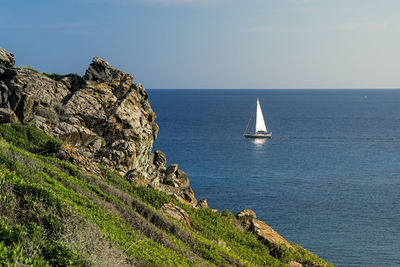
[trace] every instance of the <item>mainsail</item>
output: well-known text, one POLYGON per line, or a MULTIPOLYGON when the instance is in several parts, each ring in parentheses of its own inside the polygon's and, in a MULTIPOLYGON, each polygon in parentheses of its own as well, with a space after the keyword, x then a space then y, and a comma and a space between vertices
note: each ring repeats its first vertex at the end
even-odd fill
POLYGON ((259 102, 258 97, 257 100, 257 105, 256 120, 255 133, 260 132, 267 132, 267 130, 264 119, 261 108, 259 102))

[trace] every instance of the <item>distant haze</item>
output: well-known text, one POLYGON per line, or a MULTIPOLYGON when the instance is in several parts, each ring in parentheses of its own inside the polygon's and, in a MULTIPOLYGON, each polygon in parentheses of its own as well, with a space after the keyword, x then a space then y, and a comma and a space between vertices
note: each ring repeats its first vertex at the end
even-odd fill
POLYGON ((16 54, 16 65, 28 65, 42 72, 75 73, 83 74, 93 57, 98 56, 106 59, 115 67, 130 73, 147 88, 348 88, 400 88, 400 1, 395 0, 177 0, 80 0, 58 1, 1 0, 0 46, 16 54))

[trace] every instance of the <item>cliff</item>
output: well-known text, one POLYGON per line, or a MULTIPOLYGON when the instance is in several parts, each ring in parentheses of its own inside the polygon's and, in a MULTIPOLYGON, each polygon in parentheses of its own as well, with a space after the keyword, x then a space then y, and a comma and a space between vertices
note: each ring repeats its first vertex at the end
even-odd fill
POLYGON ((99 164, 116 171, 137 184, 151 186, 174 196, 184 202, 193 206, 197 206, 197 201, 191 188, 186 174, 175 165, 167 170, 165 154, 158 150, 152 153, 152 146, 158 132, 158 127, 155 121, 156 115, 152 109, 145 89, 139 84, 133 82, 133 76, 122 71, 114 69, 107 61, 95 57, 82 78, 73 74, 64 76, 56 75, 44 75, 30 68, 15 68, 13 55, 0 48, 0 123, 17 122, 32 125, 42 130, 47 134, 59 139, 66 144, 58 153, 58 157, 70 161, 82 169, 97 175, 101 174, 97 166, 99 164))
POLYGON ((234 216, 228 210, 220 213, 208 208, 206 200, 197 201, 191 188, 187 175, 174 164, 166 167, 166 155, 157 149, 152 153, 153 143, 157 136, 158 128, 146 91, 140 84, 134 83, 133 75, 114 69, 108 62, 95 57, 82 78, 74 73, 69 75, 42 74, 28 67, 15 67, 14 56, 0 47, 0 264, 23 264, 37 266, 83 266, 216 265, 255 266, 332 266, 299 246, 288 242, 265 223, 256 219, 254 211, 246 210, 234 216))

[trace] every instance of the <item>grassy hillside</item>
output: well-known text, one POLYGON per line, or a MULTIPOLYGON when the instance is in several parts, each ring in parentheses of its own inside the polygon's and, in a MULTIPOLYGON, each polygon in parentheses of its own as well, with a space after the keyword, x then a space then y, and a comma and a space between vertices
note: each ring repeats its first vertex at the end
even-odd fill
POLYGON ((242 229, 235 217, 229 212, 215 213, 208 209, 194 209, 179 203, 166 195, 150 188, 138 187, 129 183, 122 177, 103 168, 103 177, 96 177, 80 171, 70 163, 58 160, 54 156, 61 142, 45 135, 33 127, 15 124, 0 126, 0 265, 57 266, 163 266, 170 265, 189 266, 202 265, 275 266, 284 266, 291 260, 303 263, 316 262, 326 266, 330 265, 299 246, 294 249, 280 247, 272 250, 258 241, 256 236, 242 229), (161 214, 158 210, 163 204, 172 202, 188 212, 192 228, 187 227, 172 219, 161 214))

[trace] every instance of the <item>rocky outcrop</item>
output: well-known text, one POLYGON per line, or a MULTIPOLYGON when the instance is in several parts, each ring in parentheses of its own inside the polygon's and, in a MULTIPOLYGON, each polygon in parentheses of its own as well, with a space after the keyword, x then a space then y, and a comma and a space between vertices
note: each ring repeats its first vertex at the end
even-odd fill
POLYGON ((289 248, 292 247, 288 241, 287 241, 280 235, 276 232, 269 226, 266 223, 256 219, 251 219, 251 224, 249 230, 251 231, 258 236, 260 240, 261 240, 268 245, 274 244, 282 244, 289 248))
MULTIPOLYGON (((8 123, 17 122, 33 125, 41 129, 47 134, 61 139, 63 143, 56 156, 60 159, 73 163, 76 167, 99 176, 103 176, 103 171, 99 168, 100 164, 113 171, 117 171, 129 181, 137 185, 150 187, 160 190, 184 203, 196 207, 209 209, 207 201, 196 199, 187 174, 176 164, 166 166, 167 160, 166 155, 160 150, 152 151, 153 142, 157 138, 158 127, 155 121, 156 115, 152 109, 145 89, 139 84, 134 82, 134 76, 114 68, 105 60, 95 57, 83 76, 72 74, 63 76, 57 75, 44 75, 30 68, 21 68, 15 67, 14 55, 0 48, 0 123, 8 123)), ((237 214, 237 218, 245 229, 254 233, 273 252, 282 244, 290 248, 292 245, 265 223, 256 219, 256 214, 251 210, 245 210, 237 214)), ((192 226, 185 210, 171 203, 166 203, 159 209, 162 213, 175 219, 188 227, 192 226)), ((293 261, 288 264, 293 267, 306 266, 320 266, 315 263, 301 264, 293 261)), ((232 265, 241 265, 233 260, 229 260, 232 265)), ((215 208, 210 211, 218 212, 215 208)))
POLYGON ((256 215, 254 211, 247 209, 237 213, 236 217, 241 223, 244 228, 252 232, 257 235, 260 241, 269 246, 273 246, 276 244, 280 244, 284 245, 289 248, 292 247, 291 244, 276 232, 269 226, 266 223, 256 219, 256 215))
POLYGON ((251 227, 251 223, 253 219, 256 219, 256 215, 255 212, 249 209, 245 209, 237 214, 236 217, 241 223, 244 227, 244 228, 248 229, 251 227))
POLYGON ((30 68, 19 68, 14 66, 14 55, 0 48, 0 123, 17 122, 33 125, 41 129, 48 134, 62 140, 66 146, 61 148, 58 154, 59 158, 70 161, 82 169, 98 175, 100 171, 96 165, 100 164, 125 176, 129 180, 139 185, 150 186, 165 192, 190 205, 196 206, 197 202, 187 176, 178 166, 166 168, 166 155, 161 151, 157 150, 152 153, 152 147, 158 133, 158 126, 155 122, 156 115, 152 109, 145 89, 139 84, 134 82, 134 76, 114 68, 105 60, 95 57, 82 78, 77 75, 60 76, 56 81, 30 68))
POLYGON ((293 261, 289 261, 288 263, 289 267, 303 267, 303 264, 293 261))
POLYGON ((198 201, 198 206, 202 208, 209 208, 208 203, 206 199, 201 199, 199 200, 198 201))
POLYGON ((289 267, 324 267, 324 266, 314 262, 310 262, 303 264, 293 261, 291 261, 288 263, 289 267))
POLYGON ((14 56, 13 54, 8 52, 5 50, 0 48, 0 75, 3 75, 7 69, 9 69, 13 67, 15 63, 14 56))
POLYGON ((186 211, 179 207, 171 203, 165 203, 160 209, 161 212, 175 219, 185 225, 189 227, 191 226, 190 223, 189 215, 186 212, 186 211))

